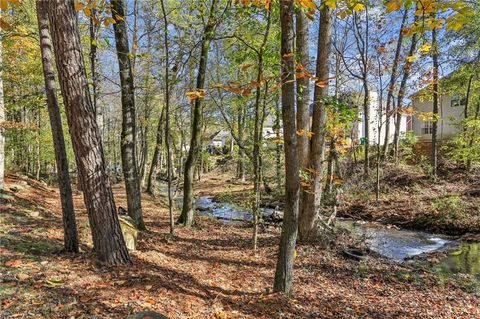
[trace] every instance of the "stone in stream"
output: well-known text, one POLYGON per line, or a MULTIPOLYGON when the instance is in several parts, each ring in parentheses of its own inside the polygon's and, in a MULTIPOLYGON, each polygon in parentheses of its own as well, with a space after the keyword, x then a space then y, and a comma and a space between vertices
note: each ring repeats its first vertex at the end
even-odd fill
POLYGON ((129 316, 125 319, 167 319, 169 318, 159 313, 151 311, 144 311, 142 312, 136 313, 129 316))
POLYGON ((122 232, 128 250, 135 251, 136 249, 137 240, 138 234, 138 229, 136 226, 135 222, 130 216, 126 215, 119 215, 119 220, 122 232))

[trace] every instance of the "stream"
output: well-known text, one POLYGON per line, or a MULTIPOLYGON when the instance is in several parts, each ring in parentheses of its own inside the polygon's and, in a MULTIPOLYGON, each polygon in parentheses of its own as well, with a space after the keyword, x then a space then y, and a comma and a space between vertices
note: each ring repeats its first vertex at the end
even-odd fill
MULTIPOLYGON (((414 257, 433 252, 447 249, 451 251, 434 266, 434 270, 441 275, 468 274, 473 276, 480 282, 480 242, 467 243, 451 239, 445 236, 419 231, 408 230, 345 219, 338 219, 337 227, 347 229, 364 240, 369 249, 389 259, 399 262, 404 262, 414 257)), ((201 214, 214 217, 225 223, 239 223, 252 220, 252 215, 249 210, 232 204, 215 202, 211 197, 204 196, 197 199, 196 208, 201 214)), ((261 212, 264 217, 272 215, 276 209, 262 208, 261 212)))

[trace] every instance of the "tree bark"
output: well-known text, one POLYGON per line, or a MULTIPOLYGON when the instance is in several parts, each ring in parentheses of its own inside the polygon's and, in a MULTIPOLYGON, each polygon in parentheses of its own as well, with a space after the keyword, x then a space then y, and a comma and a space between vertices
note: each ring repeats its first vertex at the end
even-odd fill
MULTIPOLYGON (((5 119, 4 91, 3 82, 3 36, 1 31, 0 33, 0 192, 4 191, 4 182, 5 160, 5 129, 3 126, 5 119)), ((0 9, 0 14, 3 13, 0 9)))
MULTIPOLYGON (((411 72, 411 67, 413 63, 408 60, 404 64, 403 76, 399 87, 397 107, 396 116, 395 126, 394 141, 393 140, 394 148, 394 155, 396 160, 398 160, 399 153, 399 149, 400 133, 402 113, 403 101, 405 94, 406 85, 411 72)), ((408 54, 408 56, 413 56, 414 52, 415 53, 418 36, 417 38, 417 33, 413 33, 411 42, 408 54)))
POLYGON ((432 135, 432 145, 431 158, 432 174, 435 179, 437 177, 438 155, 437 135, 438 131, 438 117, 439 113, 438 102, 438 74, 439 70, 438 61, 437 33, 436 28, 433 28, 432 33, 432 51, 433 73, 433 104, 432 135))
POLYGON ((63 131, 62 121, 56 93, 55 82, 55 77, 54 60, 48 24, 48 0, 36 0, 37 17, 40 40, 40 45, 44 77, 47 99, 47 103, 53 140, 57 170, 58 183, 62 208, 62 214, 64 233, 64 247, 66 252, 79 252, 79 244, 72 192, 69 173, 69 167, 63 131))
POLYGON ((310 174, 309 187, 305 193, 303 199, 303 203, 299 218, 299 240, 302 242, 312 241, 317 235, 317 226, 318 218, 321 208, 325 150, 326 120, 325 99, 328 94, 329 62, 331 43, 331 14, 328 6, 323 6, 320 12, 320 17, 317 55, 316 76, 319 82, 315 84, 313 113, 312 124, 312 134, 309 158, 309 170, 310 174))
MULTIPOLYGON (((310 140, 309 138, 310 126, 310 80, 308 76, 296 77, 297 101, 297 114, 296 114, 298 137, 298 151, 300 170, 308 172, 310 140)), ((309 71, 310 64, 309 53, 309 21, 305 14, 302 10, 298 10, 296 14, 296 53, 299 66, 297 66, 297 72, 302 73, 305 71, 309 71)), ((301 217, 306 201, 308 189, 301 187, 300 191, 299 210, 301 217)))
MULTIPOLYGON (((200 149, 201 137, 201 130, 203 119, 203 102, 202 98, 196 98, 193 103, 192 133, 191 135, 190 146, 184 168, 183 201, 182 212, 177 222, 189 227, 193 224, 194 216, 194 197, 193 190, 194 172, 200 149)), ((208 55, 211 40, 213 36, 213 32, 217 23, 215 16, 218 0, 212 0, 207 23, 203 31, 201 43, 200 60, 197 73, 195 92, 203 92, 204 88, 208 55)))
POLYGON ((295 87, 294 78, 295 70, 293 52, 294 31, 293 12, 293 0, 280 0, 280 7, 281 37, 281 63, 282 99, 282 113, 284 128, 285 176, 286 176, 285 189, 285 200, 284 219, 283 223, 273 289, 276 292, 282 292, 289 296, 292 294, 294 258, 298 224, 299 192, 300 185, 299 176, 299 164, 297 148, 296 118, 295 111, 295 87))
POLYGON ((124 175, 127 198, 128 212, 129 216, 133 218, 137 226, 141 230, 145 230, 145 226, 142 215, 140 183, 139 179, 136 152, 136 117, 134 87, 134 81, 130 54, 130 50, 125 19, 125 4, 124 0, 111 0, 112 10, 112 17, 117 21, 113 25, 114 27, 121 86, 122 118, 121 151, 123 175, 124 175), (117 16, 123 17, 117 20, 117 16))
POLYGON ((162 151, 164 127, 165 112, 165 108, 162 108, 161 114, 159 120, 157 128, 156 138, 156 142, 149 173, 148 177, 147 186, 147 192, 152 195, 154 195, 155 183, 157 176, 158 166, 161 161, 162 151))
POLYGON ((261 84, 263 76, 263 58, 264 50, 267 43, 271 21, 270 17, 271 17, 270 11, 267 12, 267 23, 261 46, 257 52, 257 76, 256 80, 258 84, 256 88, 255 100, 254 125, 253 157, 254 179, 254 186, 253 217, 253 249, 257 250, 258 230, 258 223, 260 215, 260 201, 261 197, 260 190, 262 179, 262 163, 261 152, 262 130, 264 118, 265 108, 261 109, 260 107, 261 93, 261 84))
MULTIPOLYGON (((385 118, 386 118, 385 127, 385 136, 383 148, 382 152, 382 156, 385 157, 388 155, 388 151, 390 140, 390 126, 391 110, 391 106, 393 98, 393 94, 395 87, 395 83, 397 79, 397 73, 401 50, 403 42, 403 31, 408 15, 408 10, 406 7, 405 9, 400 27, 395 54, 392 66, 389 83, 387 95, 385 118)), ((377 142, 380 143, 380 140, 377 142)), ((380 119, 381 122, 381 116, 380 119)))
POLYGON ((86 206, 92 233, 94 249, 99 260, 109 265, 129 264, 131 261, 121 231, 109 178, 106 173, 103 146, 95 119, 93 107, 91 100, 81 47, 81 43, 73 1, 57 0, 48 0, 49 9, 48 13, 52 34, 52 38, 63 99, 66 109, 67 119, 76 159, 77 166, 81 174, 84 191, 84 201, 86 206))

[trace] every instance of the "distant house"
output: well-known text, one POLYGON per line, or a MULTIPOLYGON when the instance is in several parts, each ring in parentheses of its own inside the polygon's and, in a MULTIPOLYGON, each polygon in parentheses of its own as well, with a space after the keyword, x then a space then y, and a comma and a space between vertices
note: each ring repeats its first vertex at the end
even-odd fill
POLYGON ((222 148, 228 146, 232 138, 229 130, 219 130, 221 131, 217 132, 212 136, 210 146, 211 146, 215 148, 222 148))
MULTIPOLYGON (((372 145, 383 144, 385 140, 386 128, 386 114, 385 110, 380 110, 381 105, 379 100, 378 93, 374 91, 370 91, 369 118, 370 118, 369 125, 369 144, 372 145), (380 137, 379 134, 379 127, 380 129, 380 137)), ((365 143, 365 138, 364 113, 363 106, 358 105, 358 112, 359 120, 357 130, 357 138, 359 142, 365 143)), ((405 115, 402 115, 400 125, 400 135, 402 136, 411 128, 409 116, 405 115)), ((389 120, 390 129, 389 130, 389 143, 392 143, 394 138, 396 116, 392 115, 389 120)), ((384 100, 382 107, 386 108, 386 103, 384 100)))
MULTIPOLYGON (((462 130, 461 123, 464 117, 466 99, 458 94, 441 94, 439 97, 438 109, 439 107, 439 119, 437 120, 438 138, 440 140, 451 137, 462 130)), ((418 137, 420 141, 424 141, 431 140, 432 136, 433 119, 428 114, 432 112, 433 108, 433 98, 427 98, 419 94, 414 94, 412 97, 412 106, 414 110, 413 121, 413 134, 418 137)))

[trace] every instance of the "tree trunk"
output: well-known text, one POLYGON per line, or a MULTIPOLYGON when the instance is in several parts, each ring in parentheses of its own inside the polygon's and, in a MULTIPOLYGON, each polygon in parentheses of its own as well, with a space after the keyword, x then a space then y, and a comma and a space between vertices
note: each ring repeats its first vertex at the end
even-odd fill
POLYGON ((438 131, 438 117, 439 113, 438 102, 438 74, 439 70, 438 61, 437 33, 436 28, 433 28, 432 33, 432 51, 433 73, 433 104, 432 135, 432 149, 431 158, 432 174, 435 179, 437 177, 438 155, 437 135, 438 131))
POLYGON ((55 73, 52 47, 48 25, 47 0, 37 0, 36 4, 42 61, 47 99, 47 103, 53 140, 57 170, 58 183, 62 208, 62 214, 64 233, 64 246, 66 252, 79 252, 79 245, 72 192, 69 173, 69 168, 63 131, 62 121, 56 93, 55 82, 55 73))
POLYGON ((364 175, 366 179, 369 175, 369 171, 370 161, 369 155, 370 137, 370 92, 368 87, 368 83, 365 79, 363 84, 364 90, 364 96, 363 107, 364 115, 363 113, 364 121, 364 137, 365 141, 364 150, 365 148, 364 157, 364 175))
MULTIPOLYGON (((395 83, 397 79, 397 73, 400 56, 402 46, 403 42, 403 37, 405 24, 408 16, 408 10, 409 9, 405 8, 398 36, 397 44, 394 58, 391 71, 390 78, 387 95, 385 118, 386 118, 385 127, 385 135, 384 144, 382 152, 382 156, 385 157, 388 155, 388 149, 390 141, 390 119, 392 115, 391 112, 391 104, 393 99, 393 95, 395 87, 395 83)), ((381 121, 382 116, 379 120, 381 121)), ((377 141, 380 143, 380 140, 377 141)))
MULTIPOLYGON (((399 153, 399 149, 400 133, 402 113, 403 101, 405 94, 406 85, 411 72, 411 67, 412 63, 408 60, 404 64, 403 76, 400 85, 398 94, 398 98, 396 116, 395 126, 394 141, 393 140, 394 148, 394 155, 396 160, 398 160, 399 153)), ((407 56, 411 56, 415 53, 418 36, 417 38, 417 33, 415 33, 412 36, 411 44, 407 56)), ((415 17, 415 22, 417 19, 415 17)))
MULTIPOLYGON (((184 168, 183 201, 182 212, 177 222, 189 227, 193 224, 194 214, 194 198, 193 189, 194 171, 198 157, 201 138, 201 130, 203 119, 203 102, 202 98, 195 98, 193 107, 192 130, 190 146, 184 168)), ((195 92, 203 92, 205 83, 205 79, 208 55, 211 40, 213 36, 213 32, 217 22, 215 18, 215 14, 218 0, 212 0, 208 20, 206 25, 203 31, 201 43, 200 60, 197 73, 196 85, 195 92)))
POLYGON ((331 44, 331 15, 329 7, 325 6, 321 9, 320 16, 317 56, 316 75, 318 81, 315 86, 314 97, 314 103, 312 123, 312 130, 313 134, 311 140, 309 159, 310 185, 304 196, 302 208, 299 218, 299 241, 306 242, 313 240, 317 234, 317 226, 318 218, 321 208, 321 202, 324 171, 325 143, 325 134, 326 114, 324 98, 328 95, 329 61, 331 44))
POLYGON ((154 152, 152 160, 148 177, 147 186, 147 192, 154 196, 155 184, 157 178, 158 166, 161 161, 162 152, 163 138, 164 124, 165 112, 165 108, 162 108, 161 114, 159 120, 157 128, 156 141, 154 152))
POLYGON ((168 23, 167 16, 164 4, 164 0, 161 0, 161 5, 164 23, 164 45, 166 61, 165 66, 165 108, 166 112, 165 131, 167 154, 167 186, 168 198, 169 212, 170 230, 170 234, 173 235, 174 233, 174 227, 173 204, 172 195, 171 191, 172 173, 172 163, 170 146, 171 142, 170 129, 170 94, 169 57, 168 32, 168 23))
POLYGON ((293 52, 294 31, 293 12, 293 0, 280 0, 280 7, 281 35, 281 57, 282 67, 281 71, 282 89, 282 113, 284 128, 285 176, 286 176, 285 189, 285 201, 284 218, 282 229, 273 290, 276 292, 284 292, 288 297, 292 295, 293 275, 293 271, 298 223, 299 193, 300 184, 299 177, 299 165, 297 147, 296 120, 295 109, 295 87, 294 78, 295 70, 293 52))
POLYGON ((5 129, 3 126, 5 119, 4 91, 3 84, 3 46, 2 41, 3 43, 3 36, 1 31, 0 33, 0 192, 4 191, 4 181, 5 159, 5 154, 4 150, 5 146, 5 129))
MULTIPOLYGON (((297 112, 296 116, 297 124, 297 130, 299 133, 297 138, 298 144, 298 152, 300 169, 306 172, 308 171, 309 159, 309 153, 310 141, 309 137, 310 127, 310 80, 308 76, 299 76, 296 80, 296 85, 297 95, 296 99, 297 103, 297 112)), ((305 14, 302 10, 298 10, 296 14, 296 51, 298 63, 297 72, 303 73, 303 70, 308 71, 310 67, 309 50, 309 21, 305 14)), ((300 191, 299 210, 301 217, 306 201, 308 189, 301 187, 300 191)))
POLYGON ((253 153, 254 183, 254 188, 253 192, 254 197, 253 206, 253 250, 257 250, 258 228, 258 223, 260 216, 260 201, 261 197, 260 190, 262 179, 262 165, 261 152, 262 130, 264 118, 265 108, 260 109, 261 90, 262 90, 261 85, 263 74, 263 57, 265 46, 266 45, 270 28, 271 18, 270 11, 268 11, 266 28, 261 46, 257 52, 257 76, 256 80, 258 84, 256 88, 254 112, 254 130, 253 153))
POLYGON ((125 5, 124 0, 111 0, 112 10, 112 17, 117 21, 113 25, 114 27, 121 85, 122 117, 121 151, 123 175, 124 175, 127 199, 128 211, 129 216, 133 218, 137 226, 141 230, 145 230, 145 225, 143 220, 141 202, 141 194, 136 153, 136 116, 134 90, 134 82, 130 54, 126 24, 125 19, 125 5), (118 15, 122 18, 117 19, 118 15))
POLYGON ((64 100, 69 128, 76 159, 77 166, 81 173, 85 204, 92 233, 94 249, 100 261, 110 265, 127 264, 131 262, 121 231, 109 178, 105 170, 105 161, 103 151, 103 146, 95 119, 93 107, 91 100, 81 47, 81 43, 73 1, 57 0, 49 0, 49 19, 51 27, 53 43, 62 95, 64 100))

